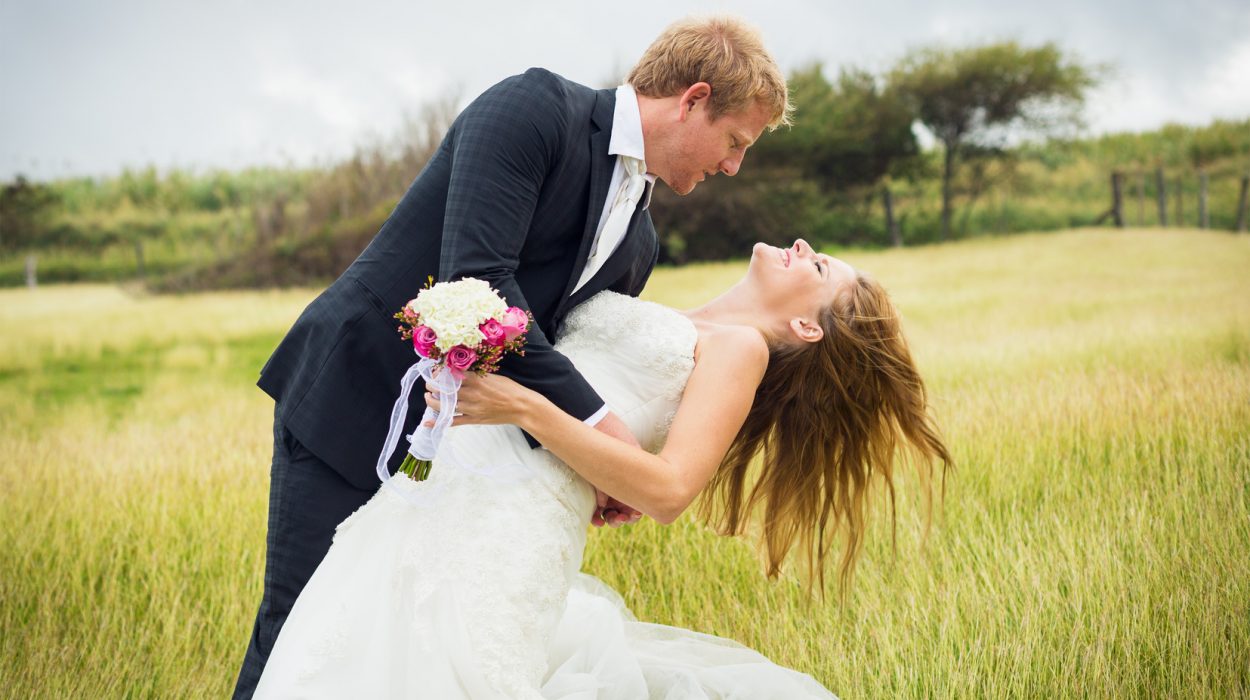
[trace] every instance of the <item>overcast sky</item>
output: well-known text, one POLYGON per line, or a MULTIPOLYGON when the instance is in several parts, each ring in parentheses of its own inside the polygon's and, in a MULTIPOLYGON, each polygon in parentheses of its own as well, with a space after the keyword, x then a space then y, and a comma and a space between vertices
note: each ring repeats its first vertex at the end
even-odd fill
POLYGON ((1048 0, 1015 6, 1002 0, 854 0, 744 0, 716 3, 673 0, 527 2, 484 0, 437 3, 383 0, 336 2, 273 0, 0 0, 0 179, 20 172, 39 179, 81 174, 113 174, 125 167, 235 168, 258 163, 307 163, 338 158, 366 139, 395 133, 404 114, 415 114, 423 103, 458 89, 465 102, 497 80, 537 64, 596 87, 623 73, 667 23, 687 13, 734 12, 757 25, 785 71, 819 59, 833 72, 844 64, 883 70, 909 48, 939 42, 955 45, 1012 38, 1031 44, 1054 40, 1086 62, 1114 64, 1116 72, 1090 103, 1086 114, 1092 132, 1149 129, 1169 121, 1200 124, 1217 117, 1250 118, 1250 3, 1245 0, 1048 0))

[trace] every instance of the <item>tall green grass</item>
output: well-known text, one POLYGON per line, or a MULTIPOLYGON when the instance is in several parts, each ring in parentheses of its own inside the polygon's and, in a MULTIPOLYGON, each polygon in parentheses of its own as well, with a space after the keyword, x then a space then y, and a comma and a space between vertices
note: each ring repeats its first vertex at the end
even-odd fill
MULTIPOLYGON (((592 535, 585 568, 619 589, 639 617, 733 637, 816 677, 842 697, 1236 697, 1250 690, 1250 237, 1190 231, 1077 231, 883 252, 845 251, 844 258, 878 277, 894 294, 957 466, 924 540, 924 507, 913 478, 902 484, 896 551, 881 508, 847 601, 808 599, 797 580, 766 581, 747 542, 716 537, 688 517, 667 528, 648 523, 592 535)), ((251 384, 259 365, 313 292, 221 293, 172 298, 134 295, 113 287, 73 286, 0 292, 0 608, 0 685, 10 697, 223 697, 231 689, 260 594, 272 404, 251 384)), ((697 304, 741 275, 741 262, 657 271, 645 296, 681 307, 697 304)))

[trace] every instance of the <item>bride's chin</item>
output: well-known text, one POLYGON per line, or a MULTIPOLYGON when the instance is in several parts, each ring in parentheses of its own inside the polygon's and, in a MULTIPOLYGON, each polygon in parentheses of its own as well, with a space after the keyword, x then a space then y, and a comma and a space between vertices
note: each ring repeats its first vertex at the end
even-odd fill
POLYGON ((747 270, 744 276, 744 281, 751 280, 759 275, 764 268, 768 259, 768 255, 773 254, 770 246, 763 243, 757 243, 753 247, 747 270))
POLYGON ((762 268, 780 267, 780 249, 776 247, 763 242, 758 242, 753 245, 750 263, 753 267, 758 265, 762 268))

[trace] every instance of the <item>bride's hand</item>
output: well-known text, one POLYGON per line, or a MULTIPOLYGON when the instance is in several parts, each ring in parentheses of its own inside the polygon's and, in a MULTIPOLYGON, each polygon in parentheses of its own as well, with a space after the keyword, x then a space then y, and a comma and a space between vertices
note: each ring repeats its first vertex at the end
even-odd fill
MULTIPOLYGON (((535 392, 506 377, 496 374, 491 374, 481 377, 472 373, 467 373, 458 392, 453 425, 518 424, 529 402, 542 397, 535 392)), ((428 390, 425 395, 426 404, 438 412, 442 409, 436 395, 428 390)))

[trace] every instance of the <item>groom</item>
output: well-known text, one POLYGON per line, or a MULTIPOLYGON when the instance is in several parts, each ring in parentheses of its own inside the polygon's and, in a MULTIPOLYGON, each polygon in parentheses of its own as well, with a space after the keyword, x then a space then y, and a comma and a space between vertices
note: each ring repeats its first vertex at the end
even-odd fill
MULTIPOLYGON (((537 68, 505 80, 482 93, 453 123, 440 147, 360 257, 304 311, 262 370, 258 385, 275 400, 274 443, 263 597, 235 691, 235 698, 251 697, 274 641, 295 600, 328 549, 336 525, 367 501, 378 488, 374 465, 385 438, 391 407, 399 392, 399 380, 415 356, 399 338, 392 317, 432 277, 441 281, 471 276, 489 281, 512 304, 531 310, 537 324, 528 334, 524 357, 504 362, 500 372, 543 394, 568 413, 622 439, 632 441, 630 433, 571 364, 551 346, 569 310, 603 289, 637 296, 656 262, 659 244, 646 206, 656 177, 683 196, 707 175, 737 173, 746 150, 766 129, 788 121, 785 79, 754 30, 733 19, 683 20, 669 27, 649 48, 619 89, 596 91, 537 68)), ((634 519, 635 511, 610 501, 597 517, 616 524, 634 519)), ((416 390, 405 433, 412 432, 424 406, 416 390)), ((401 449, 391 459, 392 472, 404 456, 401 449)))

